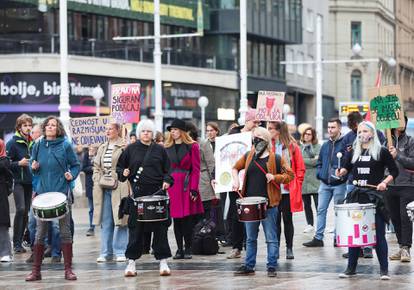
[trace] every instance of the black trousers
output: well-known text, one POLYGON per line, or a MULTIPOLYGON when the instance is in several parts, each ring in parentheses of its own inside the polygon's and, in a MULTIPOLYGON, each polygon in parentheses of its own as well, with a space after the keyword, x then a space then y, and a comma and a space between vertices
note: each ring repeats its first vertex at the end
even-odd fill
POLYGON ((28 212, 30 208, 32 195, 32 184, 15 184, 14 192, 13 192, 15 203, 16 212, 15 214, 13 226, 13 244, 15 248, 22 246, 23 235, 27 225, 28 221, 28 212))
POLYGON ((243 242, 245 239, 245 228, 243 223, 238 221, 238 216, 237 212, 236 201, 239 197, 239 195, 235 192, 230 192, 229 194, 230 200, 230 204, 229 208, 228 217, 227 217, 230 222, 231 226, 231 240, 233 248, 233 249, 237 249, 241 251, 243 247, 243 242))
POLYGON ((227 241, 225 242, 230 243, 231 243, 231 225, 229 217, 229 215, 227 215, 227 217, 224 221, 224 216, 225 204, 227 197, 227 192, 222 192, 224 193, 220 193, 220 214, 221 218, 219 218, 218 223, 218 229, 217 227, 218 233, 218 237, 219 235, 221 240, 227 241), (219 234, 220 231, 220 235, 219 234))
POLYGON ((315 209, 319 208, 318 207, 318 194, 316 193, 312 194, 303 194, 302 196, 304 207, 305 214, 306 220, 308 225, 314 225, 314 220, 312 207, 311 202, 312 196, 314 201, 315 209))
POLYGON ((284 232, 286 243, 286 247, 288 248, 292 248, 293 246, 293 242, 294 230, 292 214, 290 206, 290 199, 289 195, 285 194, 287 195, 283 195, 279 205, 279 208, 277 220, 277 226, 279 245, 280 247, 281 227, 281 220, 283 216, 283 222, 284 232))
POLYGON ((171 257, 171 252, 168 241, 168 237, 167 233, 168 229, 168 223, 163 221, 161 222, 136 222, 136 225, 133 227, 129 227, 129 239, 125 255, 129 259, 135 260, 139 259, 142 255, 144 247, 144 239, 146 233, 154 233, 153 242, 152 246, 154 251, 154 255, 157 260, 165 259, 171 257))
POLYGON ((385 201, 391 217, 392 222, 394 226, 398 242, 400 246, 411 247, 412 243, 413 225, 411 221, 408 216, 406 207, 408 203, 414 201, 414 187, 404 186, 390 186, 388 190, 385 194, 385 201))
POLYGON ((193 229, 197 220, 197 216, 193 215, 189 216, 187 216, 183 218, 174 218, 173 220, 174 228, 174 232, 176 240, 178 250, 183 250, 183 242, 185 242, 185 248, 187 249, 191 249, 192 243, 192 235, 193 229))

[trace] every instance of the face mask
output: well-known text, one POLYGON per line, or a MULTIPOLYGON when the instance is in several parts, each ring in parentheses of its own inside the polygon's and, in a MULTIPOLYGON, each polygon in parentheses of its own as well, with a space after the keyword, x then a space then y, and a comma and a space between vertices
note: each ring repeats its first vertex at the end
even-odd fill
POLYGON ((363 144, 368 143, 372 140, 372 137, 370 136, 365 136, 359 135, 358 137, 360 142, 363 144))
POLYGON ((260 138, 256 137, 253 139, 253 143, 255 147, 255 153, 259 156, 265 151, 268 145, 268 142, 260 138))

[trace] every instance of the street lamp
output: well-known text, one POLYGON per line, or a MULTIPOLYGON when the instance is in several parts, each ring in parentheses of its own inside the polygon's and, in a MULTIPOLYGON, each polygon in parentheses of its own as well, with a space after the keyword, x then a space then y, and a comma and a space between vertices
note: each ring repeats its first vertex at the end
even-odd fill
POLYGON ((104 97, 104 93, 103 90, 99 84, 93 89, 92 93, 92 97, 95 99, 96 105, 96 116, 100 116, 100 102, 103 97, 104 97))
POLYGON ((204 139, 205 139, 205 109, 208 105, 209 101, 207 97, 203 96, 201 96, 198 100, 198 105, 200 106, 201 110, 201 138, 204 139))

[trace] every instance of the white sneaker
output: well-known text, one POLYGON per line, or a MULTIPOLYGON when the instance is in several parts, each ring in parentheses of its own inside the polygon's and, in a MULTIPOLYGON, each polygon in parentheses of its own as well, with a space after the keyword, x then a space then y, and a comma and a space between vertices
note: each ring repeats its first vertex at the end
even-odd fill
POLYGON ((98 263, 104 263, 108 261, 106 257, 102 256, 99 256, 96 261, 98 263))
POLYGON ((304 230, 303 233, 310 233, 314 231, 314 227, 311 225, 307 225, 304 230))
POLYGON ((127 277, 133 277, 137 276, 135 260, 132 260, 130 259, 129 258, 127 267, 126 267, 124 276, 127 277))
POLYGON ((116 262, 126 262, 127 260, 125 256, 117 256, 116 258, 116 262))
POLYGON ((335 232, 335 228, 328 228, 327 231, 329 233, 334 233, 335 232))
POLYGON ((7 256, 3 256, 0 260, 1 263, 9 263, 13 261, 13 257, 9 255, 7 256))
POLYGON ((161 260, 160 261, 160 276, 167 276, 171 275, 171 272, 169 268, 167 263, 167 259, 163 259, 161 260))

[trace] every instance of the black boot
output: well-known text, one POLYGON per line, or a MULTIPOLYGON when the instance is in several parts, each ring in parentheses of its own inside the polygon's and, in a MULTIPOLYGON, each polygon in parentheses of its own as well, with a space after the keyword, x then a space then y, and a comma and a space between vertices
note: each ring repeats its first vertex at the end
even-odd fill
POLYGON ((287 248, 286 253, 286 259, 294 259, 294 256, 292 248, 287 248))
POLYGON ((182 249, 178 249, 175 255, 174 257, 173 255, 173 259, 184 259, 184 251, 182 249))
POLYGON ((184 259, 192 259, 192 254, 191 256, 192 251, 191 253, 191 248, 186 248, 184 252, 184 259))

